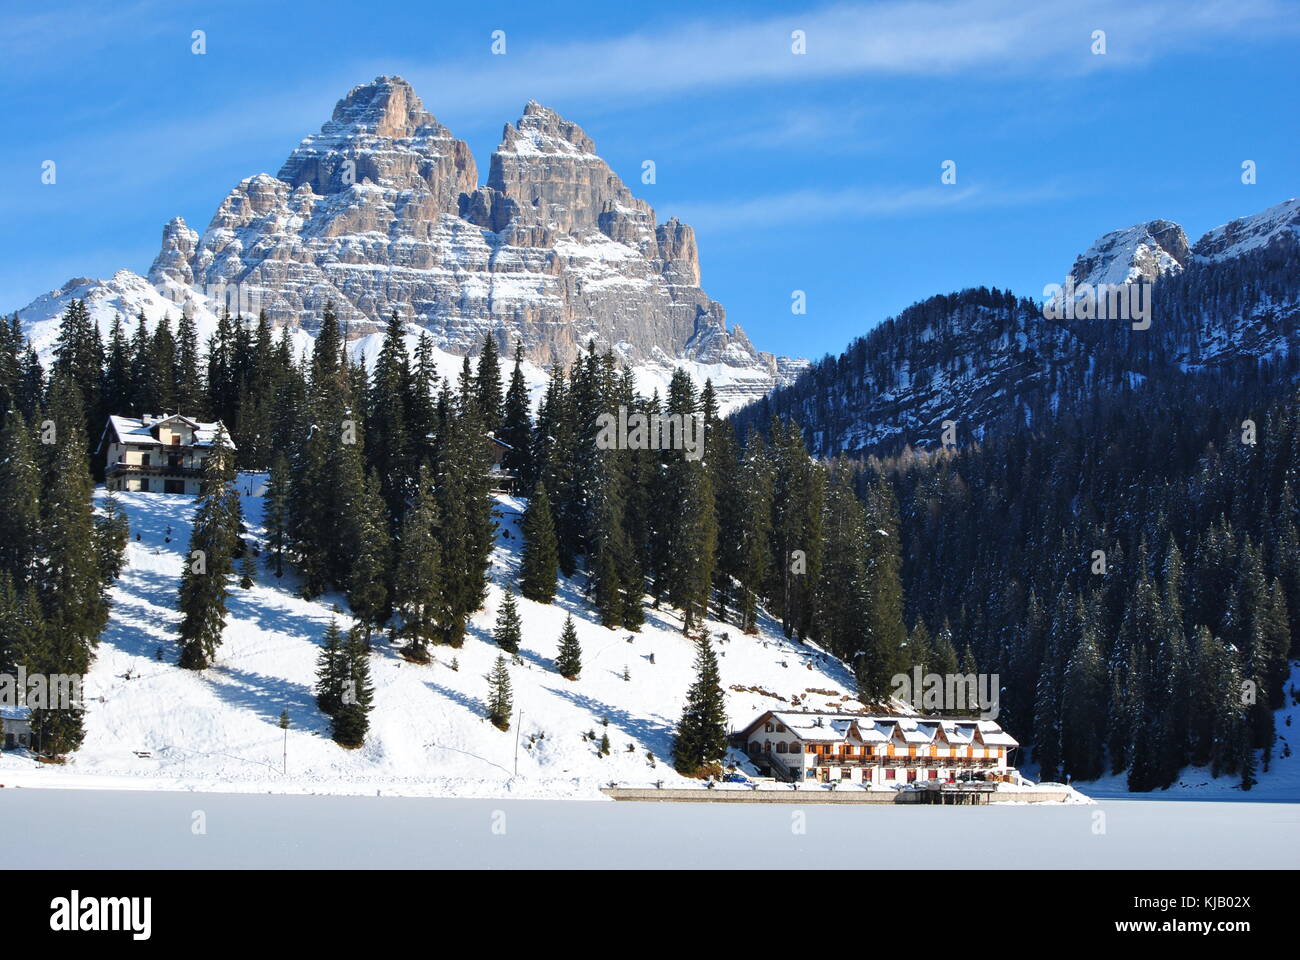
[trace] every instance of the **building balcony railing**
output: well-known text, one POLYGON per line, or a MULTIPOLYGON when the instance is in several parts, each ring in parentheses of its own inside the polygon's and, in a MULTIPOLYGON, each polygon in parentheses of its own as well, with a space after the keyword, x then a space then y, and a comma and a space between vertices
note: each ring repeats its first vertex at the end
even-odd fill
POLYGON ((144 465, 115 462, 107 465, 106 470, 106 475, 115 475, 128 474, 146 476, 201 478, 204 472, 202 468, 192 467, 175 467, 167 465, 144 465))
POLYGON ((976 768, 993 766, 996 761, 992 757, 972 758, 901 756, 887 756, 875 755, 864 757, 846 757, 834 755, 808 754, 806 766, 829 767, 860 767, 915 768, 976 768))

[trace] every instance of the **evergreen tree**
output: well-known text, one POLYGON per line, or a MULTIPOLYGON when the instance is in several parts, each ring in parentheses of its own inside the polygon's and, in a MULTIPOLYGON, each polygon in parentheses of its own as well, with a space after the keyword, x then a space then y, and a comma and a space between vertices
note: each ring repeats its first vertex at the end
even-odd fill
POLYGON ((906 669, 909 664, 905 651, 906 631, 903 621, 903 592, 901 578, 901 556, 897 506, 891 486, 882 478, 869 487, 864 510, 867 539, 866 588, 863 633, 865 655, 859 665, 859 684, 865 692, 879 696, 889 687, 892 677, 906 669))
POLYGON ((455 647, 462 645, 469 616, 483 605, 487 590, 487 575, 496 526, 491 514, 492 502, 488 494, 486 443, 467 358, 463 367, 456 399, 443 417, 445 443, 439 458, 437 492, 440 512, 439 538, 442 546, 443 590, 447 613, 442 622, 442 642, 455 647))
POLYGON ((505 656, 498 654, 492 671, 488 677, 489 687, 488 702, 488 719, 499 729, 503 731, 508 730, 513 709, 510 681, 505 656))
POLYGON ((390 596, 389 584, 391 544, 380 479, 373 469, 353 507, 354 551, 348 591, 348 601, 354 616, 359 620, 368 641, 373 628, 382 626, 389 616, 390 596))
MULTIPOLYGON (((683 611, 683 630, 688 632, 696 628, 707 614, 716 563, 718 531, 711 474, 705 462, 690 455, 683 438, 674 438, 664 453, 665 466, 659 500, 664 506, 664 535, 659 564, 659 581, 670 603, 683 611)), ((705 429, 699 425, 703 420, 692 382, 684 371, 677 370, 670 383, 668 409, 669 417, 692 418, 696 431, 705 429)))
POLYGON ((940 630, 934 637, 929 661, 930 670, 946 678, 958 674, 958 657, 953 640, 953 633, 950 623, 945 619, 940 630))
POLYGON ((175 400, 179 412, 190 417, 200 417, 204 415, 204 386, 201 379, 199 363, 199 349, 196 324, 187 309, 182 314, 179 324, 177 338, 175 400))
POLYGON ((304 577, 303 595, 312 599, 331 587, 347 589, 358 536, 355 504, 364 489, 365 475, 361 455, 364 439, 350 388, 348 368, 343 361, 341 333, 332 307, 325 310, 311 359, 307 405, 311 424, 296 453, 289 504, 289 531, 291 552, 304 577))
POLYGON ((1097 627, 1079 600, 1079 615, 1085 621, 1081 624, 1079 639, 1067 665, 1063 684, 1061 710, 1061 754, 1064 768, 1074 779, 1093 780, 1104 773, 1104 708, 1106 692, 1106 676, 1097 627))
POLYGON ((258 570, 252 549, 245 548, 239 564, 240 579, 239 584, 240 588, 245 590, 253 588, 258 570))
POLYGON ((674 768, 680 773, 689 776, 704 776, 716 773, 725 754, 727 743, 727 716, 725 706, 725 694, 721 688, 717 660, 707 634, 702 632, 697 636, 696 679, 688 691, 686 704, 675 733, 672 751, 674 768))
POLYGON ((417 472, 413 455, 413 445, 408 432, 408 406, 414 386, 408 356, 404 345, 403 326, 394 310, 390 317, 384 341, 377 359, 370 389, 366 431, 367 462, 378 474, 382 487, 382 494, 390 516, 399 518, 414 487, 417 472))
POLYGON ((332 617, 323 639, 322 648, 317 660, 317 680, 315 695, 317 706, 324 713, 331 716, 337 713, 341 705, 342 679, 346 665, 343 635, 336 617, 332 617))
POLYGON ((568 615, 561 635, 559 647, 555 663, 556 669, 559 674, 569 680, 577 680, 581 670, 581 650, 572 616, 568 615))
POLYGON ((515 488, 518 492, 531 490, 537 481, 532 461, 532 427, 529 396, 522 370, 523 356, 522 343, 517 343, 510 383, 505 396, 501 426, 497 436, 508 448, 502 456, 502 469, 517 479, 515 488))
POLYGON ((513 592, 507 591, 504 595, 498 611, 493 637, 497 645, 503 650, 512 654, 518 654, 521 642, 521 621, 513 592))
POLYGON ((289 462, 282 451, 277 451, 272 467, 266 496, 264 517, 267 531, 268 560, 277 578, 283 576, 285 555, 288 544, 289 503, 291 486, 289 462))
POLYGON ((104 350, 98 327, 93 322, 83 301, 72 300, 60 321, 59 332, 54 348, 54 361, 51 372, 51 396, 58 385, 75 389, 81 420, 76 429, 82 437, 98 436, 97 427, 103 427, 102 422, 95 423, 103 409, 99 393, 104 359, 104 350))
MULTIPOLYGON (((40 500, 4 505, 14 513, 6 519, 5 532, 16 540, 5 544, 7 554, 0 575, 12 579, 18 612, 6 657, 23 664, 30 672, 50 675, 86 674, 109 614, 107 586, 120 567, 122 548, 115 521, 107 515, 97 518, 92 506, 85 426, 85 404, 73 379, 76 363, 69 359, 64 372, 51 383, 48 414, 43 415, 39 446, 29 445, 21 434, 21 423, 10 416, 2 438, 13 448, 0 451, 0 460, 8 460, 1 472, 6 495, 30 495, 33 466, 39 471, 40 500), (30 523, 38 515, 34 541, 30 523)), ((70 709, 40 708, 32 710, 32 735, 41 752, 52 757, 75 750, 83 739, 83 710, 75 703, 70 709)), ((66 350, 61 359, 75 355, 74 341, 60 335, 66 350)), ((88 349, 94 353, 94 338, 90 336, 88 349)))
POLYGON ((748 634, 758 634, 757 599, 770 574, 771 542, 771 518, 773 487, 772 471, 761 439, 756 439, 746 454, 740 473, 742 486, 739 492, 740 514, 737 530, 739 536, 736 545, 736 577, 740 585, 739 611, 741 629, 748 634))
POLYGON ((474 388, 482 426, 485 432, 495 434, 501 428, 503 413, 503 405, 499 351, 495 336, 489 331, 484 337, 482 348, 479 355, 476 373, 474 380, 474 388))
POLYGON ((576 557, 581 551, 581 523, 575 519, 579 509, 575 464, 576 452, 575 419, 564 372, 558 367, 553 371, 541 404, 534 430, 533 459, 537 480, 546 490, 554 525, 557 561, 560 571, 568 578, 576 572, 576 557))
POLYGON ((363 746, 369 723, 369 716, 373 703, 373 688, 370 681, 369 658, 369 647, 364 628, 359 624, 348 631, 341 650, 342 667, 340 673, 341 684, 338 695, 338 707, 332 717, 332 737, 339 745, 349 749, 355 749, 363 746))
POLYGON ((525 511, 521 525, 524 540, 520 576, 520 591, 524 597, 542 603, 551 603, 555 592, 558 566, 556 535, 549 500, 544 486, 539 481, 525 511))
POLYGON ((180 587, 180 609, 182 617, 179 633, 180 652, 179 665, 188 669, 201 670, 209 666, 215 657, 225 623, 228 588, 227 580, 233 569, 233 559, 239 543, 241 516, 233 466, 233 452, 229 448, 224 429, 219 429, 211 454, 207 457, 200 494, 197 501, 189 547, 180 587))
POLYGON ((610 449, 596 452, 599 465, 592 515, 592 528, 587 539, 590 553, 591 587, 602 625, 614 629, 622 624, 630 592, 640 596, 639 583, 632 583, 634 558, 624 525, 624 492, 625 478, 621 461, 622 452, 610 449))
POLYGON ((0 572, 6 572, 20 585, 33 582, 38 573, 36 565, 41 539, 41 477, 34 446, 22 416, 16 409, 10 409, 3 417, 3 424, 0 428, 0 502, 5 506, 0 512, 0 572))
POLYGON ((428 662, 427 645, 441 637, 441 625, 448 614, 444 595, 442 553, 438 536, 439 510, 434 493, 431 473, 425 466, 420 472, 417 484, 417 499, 403 519, 395 596, 397 610, 403 621, 401 635, 408 641, 402 651, 408 658, 421 663, 428 662))
POLYGON ((133 403, 131 346, 127 339, 120 314, 115 314, 111 326, 101 390, 101 395, 105 418, 109 415, 127 415, 134 411, 133 403))

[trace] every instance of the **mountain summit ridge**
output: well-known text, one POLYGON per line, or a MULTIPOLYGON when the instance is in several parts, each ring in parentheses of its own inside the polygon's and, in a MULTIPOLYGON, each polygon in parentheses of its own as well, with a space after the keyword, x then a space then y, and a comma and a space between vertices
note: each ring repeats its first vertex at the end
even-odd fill
POLYGON ((955 429, 957 443, 978 442, 996 434, 1045 423, 1070 406, 1083 411, 1097 397, 1150 383, 1173 389, 1196 389, 1195 375, 1300 380, 1300 200, 1291 199, 1209 230, 1191 245, 1180 225, 1166 220, 1149 221, 1104 234, 1074 260, 1064 287, 1115 283, 1128 295, 1149 284, 1146 319, 1102 315, 1050 316, 1046 306, 1063 295, 1060 283, 1044 287, 1042 302, 984 286, 927 297, 854 339, 842 353, 815 361, 791 384, 776 387, 767 397, 736 412, 737 423, 762 429, 773 414, 792 417, 803 426, 811 451, 818 456, 888 454, 910 446, 929 448, 947 444, 955 429))
MULTIPOLYGON (((469 146, 438 121, 405 78, 385 75, 354 87, 338 101, 329 119, 292 149, 276 175, 258 172, 231 188, 201 233, 176 216, 163 227, 159 252, 147 273, 148 283, 176 306, 203 317, 220 313, 222 296, 236 296, 245 315, 264 310, 274 325, 313 334, 328 303, 356 338, 382 331, 391 312, 429 332, 438 348, 455 356, 475 353, 490 332, 507 351, 519 339, 529 361, 540 367, 571 362, 592 340, 633 368, 646 389, 666 384, 673 367, 683 366, 699 380, 711 376, 724 409, 754 398, 795 375, 804 363, 759 351, 700 285, 698 249, 692 228, 672 217, 660 224, 650 203, 636 196, 599 155, 589 134, 553 109, 531 99, 516 122, 506 124, 484 184, 469 146)), ((125 311, 144 310, 151 322, 159 311, 154 299, 122 295, 140 286, 120 279, 112 290, 78 286, 82 293, 125 311)), ((49 294, 20 312, 25 321, 48 328, 54 316, 41 312, 62 302, 49 294)))

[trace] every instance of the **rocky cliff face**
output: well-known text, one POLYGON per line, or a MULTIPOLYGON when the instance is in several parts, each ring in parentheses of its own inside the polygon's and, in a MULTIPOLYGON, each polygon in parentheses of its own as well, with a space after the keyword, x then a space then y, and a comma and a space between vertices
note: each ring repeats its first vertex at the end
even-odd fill
POLYGON ((265 310, 273 322, 311 332, 330 301, 357 336, 378 330, 391 312, 432 332, 438 347, 456 354, 476 351, 489 330, 507 346, 519 337, 533 363, 569 362, 592 338, 652 376, 680 362, 716 367, 719 395, 728 405, 759 395, 802 366, 755 350, 739 326, 728 327, 724 309, 701 289, 696 239, 690 227, 674 219, 658 225, 653 209, 631 192, 598 154, 582 128, 532 101, 516 124, 506 126, 482 187, 469 149, 428 113, 410 85, 398 77, 381 77, 348 93, 319 134, 302 140, 274 177, 262 174, 241 181, 224 200, 201 236, 177 217, 164 228, 162 248, 149 273, 151 284, 177 294, 237 287, 243 302, 265 310))
POLYGON ((1075 285, 1119 284, 1140 281, 1153 282, 1162 277, 1180 272, 1190 256, 1187 238, 1181 226, 1168 220, 1155 220, 1104 235, 1076 259, 1069 276, 1075 285))

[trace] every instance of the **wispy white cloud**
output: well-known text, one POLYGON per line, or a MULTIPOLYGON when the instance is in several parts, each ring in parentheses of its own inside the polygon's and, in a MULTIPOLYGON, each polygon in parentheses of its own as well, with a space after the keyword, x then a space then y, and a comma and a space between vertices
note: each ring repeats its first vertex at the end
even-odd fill
POLYGON ((655 97, 683 91, 763 83, 785 83, 863 75, 956 75, 975 72, 1042 70, 1075 73, 1118 63, 1144 61, 1197 43, 1243 33, 1297 29, 1294 14, 1281 0, 1222 0, 1192 5, 1180 0, 1063 0, 1041 4, 1016 0, 885 0, 866 4, 839 5, 760 19, 706 18, 671 29, 536 45, 525 34, 507 35, 507 54, 491 55, 485 38, 482 55, 429 66, 410 64, 404 72, 435 108, 475 109, 533 97, 552 101, 655 97), (1106 31, 1106 56, 1091 54, 1092 30, 1106 31), (793 54, 791 34, 804 30, 807 53, 793 54))
POLYGON ((905 189, 871 188, 820 189, 814 188, 744 197, 701 204, 666 205, 665 209, 699 229, 719 232, 765 226, 815 224, 834 221, 868 221, 946 211, 974 211, 1031 204, 1062 198, 1066 193, 1056 184, 1020 187, 989 185, 969 186, 947 185, 905 189))

